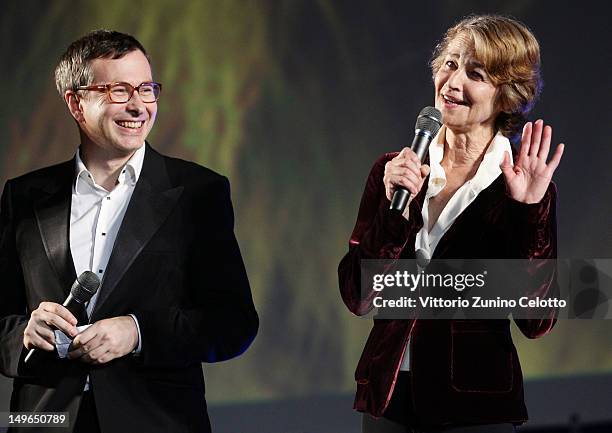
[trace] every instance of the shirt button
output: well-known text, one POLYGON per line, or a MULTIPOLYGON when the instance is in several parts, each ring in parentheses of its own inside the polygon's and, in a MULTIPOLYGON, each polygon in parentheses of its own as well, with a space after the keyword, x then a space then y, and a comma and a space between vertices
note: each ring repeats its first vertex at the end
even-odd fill
POLYGON ((105 197, 108 199, 106 200, 110 200, 111 199, 110 196, 105 197))
POLYGON ((102 236, 106 236, 106 233, 101 233, 102 236))
POLYGON ((99 273, 103 273, 103 269, 99 269, 98 273, 99 271, 99 273))

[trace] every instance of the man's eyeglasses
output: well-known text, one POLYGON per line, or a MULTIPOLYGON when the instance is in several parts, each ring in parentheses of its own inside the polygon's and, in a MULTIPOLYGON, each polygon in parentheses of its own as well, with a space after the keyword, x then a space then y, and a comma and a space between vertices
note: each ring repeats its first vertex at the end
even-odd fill
POLYGON ((111 103, 126 103, 132 98, 134 91, 137 91, 143 103, 152 103, 158 101, 162 86, 160 83, 152 82, 144 82, 134 88, 130 83, 122 82, 116 82, 107 84, 87 86, 81 86, 76 89, 79 90, 84 90, 106 92, 111 103))

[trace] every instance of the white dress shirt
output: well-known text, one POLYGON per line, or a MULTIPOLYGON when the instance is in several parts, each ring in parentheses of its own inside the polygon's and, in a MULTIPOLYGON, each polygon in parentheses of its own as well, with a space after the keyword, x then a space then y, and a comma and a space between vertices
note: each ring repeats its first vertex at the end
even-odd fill
MULTIPOLYGON (((444 144, 446 133, 446 127, 442 127, 438 134, 429 147, 430 175, 422 209, 423 226, 416 236, 415 245, 415 251, 421 250, 425 259, 431 259, 436 247, 441 239, 459 215, 475 200, 479 193, 488 187, 501 173, 500 165, 507 150, 510 155, 510 161, 513 165, 511 147, 508 139, 498 132, 489 145, 474 177, 462 185, 448 201, 431 230, 429 232, 429 200, 443 190, 447 183, 445 171, 441 164, 444 153, 444 144)), ((410 370, 409 354, 410 350, 410 339, 405 348, 400 370, 405 371, 410 370)))
MULTIPOLYGON (((120 227, 142 169, 145 152, 144 143, 132 156, 122 169, 114 189, 110 192, 96 183, 94 178, 83 162, 78 150, 76 156, 76 175, 73 187, 71 202, 70 227, 70 248, 77 277, 84 271, 93 271, 102 282, 107 266, 120 227)), ((99 294, 99 289, 87 305, 87 316, 91 316, 99 294)), ((136 316, 129 314, 134 319, 138 332, 138 345, 134 353, 139 353, 141 349, 140 329, 136 316)), ((58 349, 59 356, 65 356, 65 349, 62 354, 58 349)), ((89 389, 87 383, 85 389, 89 389)))

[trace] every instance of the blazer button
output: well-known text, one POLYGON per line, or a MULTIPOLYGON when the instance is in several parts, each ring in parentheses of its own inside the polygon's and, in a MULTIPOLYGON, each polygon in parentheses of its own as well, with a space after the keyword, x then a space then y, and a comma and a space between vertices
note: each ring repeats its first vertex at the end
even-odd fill
POLYGON ((358 381, 357 379, 357 384, 362 385, 366 385, 370 382, 369 381, 368 379, 359 379, 358 381))

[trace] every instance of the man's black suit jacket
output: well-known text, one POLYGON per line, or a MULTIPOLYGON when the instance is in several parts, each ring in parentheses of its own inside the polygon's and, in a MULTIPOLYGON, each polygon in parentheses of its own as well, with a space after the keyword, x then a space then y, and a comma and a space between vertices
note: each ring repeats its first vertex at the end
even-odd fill
POLYGON ((80 361, 60 360, 54 352, 41 352, 24 366, 23 333, 31 312, 43 301, 63 303, 76 276, 69 244, 69 228, 72 186, 75 175, 75 159, 7 181, 2 195, 0 229, 0 274, 2 278, 0 306, 0 373, 14 378, 11 411, 69 411, 74 422, 87 374, 95 397, 102 432, 209 432, 210 428, 204 395, 205 389, 201 363, 221 361, 237 356, 247 349, 257 333, 258 321, 241 255, 233 231, 234 220, 228 179, 196 164, 160 155, 147 144, 143 167, 114 245, 90 322, 133 313, 139 321, 142 343, 141 355, 128 355, 99 366, 91 366, 80 361))

